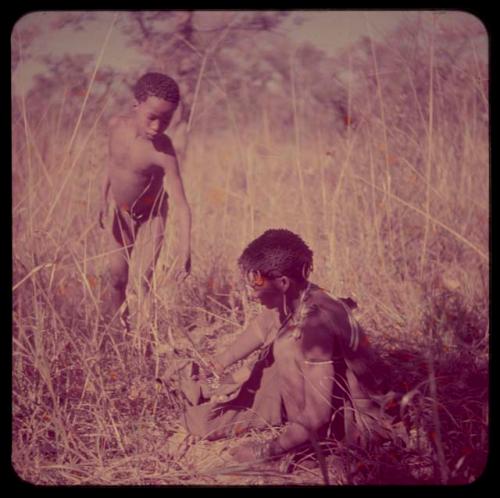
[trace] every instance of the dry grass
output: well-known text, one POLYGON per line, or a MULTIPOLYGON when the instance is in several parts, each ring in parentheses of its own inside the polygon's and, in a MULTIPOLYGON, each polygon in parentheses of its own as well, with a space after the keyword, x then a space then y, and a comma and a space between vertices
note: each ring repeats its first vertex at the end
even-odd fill
MULTIPOLYGON (((106 296, 106 237, 97 227, 99 185, 107 155, 100 114, 93 117, 91 127, 78 130, 81 114, 73 128, 63 105, 47 109, 42 124, 22 102, 13 122, 13 465, 22 479, 41 484, 322 484, 320 468, 306 454, 293 463, 290 457, 269 466, 232 467, 225 450, 238 441, 207 442, 186 440, 177 420, 185 402, 174 378, 164 390, 155 382, 177 359, 202 357, 227 344, 252 311, 238 292, 234 262, 244 246, 268 227, 286 227, 301 234, 315 252, 314 281, 339 296, 352 296, 359 302, 359 318, 390 367, 393 386, 404 394, 399 408, 411 434, 408 448, 387 447, 365 454, 339 447, 327 457, 331 483, 392 482, 397 474, 402 482, 468 483, 482 472, 488 449, 487 367, 488 357, 488 217, 489 165, 487 124, 477 110, 483 97, 476 83, 485 76, 472 66, 465 78, 441 91, 436 84, 421 105, 435 110, 426 120, 407 114, 402 125, 388 89, 378 80, 373 94, 365 94, 367 111, 358 126, 335 132, 304 112, 304 89, 296 88, 291 94, 292 124, 268 125, 273 109, 242 106, 225 97, 230 126, 211 131, 210 116, 202 115, 194 126, 182 172, 193 216, 193 275, 178 289, 167 279, 175 228, 171 222, 155 276, 156 313, 142 335, 151 345, 147 353, 133 348, 129 338, 107 326, 99 313, 106 296)), ((266 439, 270 433, 244 436, 266 439)))

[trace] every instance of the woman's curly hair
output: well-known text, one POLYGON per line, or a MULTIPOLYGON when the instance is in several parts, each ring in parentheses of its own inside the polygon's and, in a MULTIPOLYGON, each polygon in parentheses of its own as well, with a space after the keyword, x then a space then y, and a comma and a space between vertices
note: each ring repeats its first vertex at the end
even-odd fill
POLYGON ((178 85, 174 79, 162 73, 151 72, 143 75, 136 83, 133 88, 134 97, 140 102, 144 102, 149 96, 154 96, 177 105, 180 99, 180 93, 178 85))
POLYGON ((299 236, 288 230, 284 229, 269 229, 260 236, 251 242, 244 250, 238 260, 239 267, 245 272, 256 271, 260 272, 264 276, 276 277, 283 275, 300 280, 307 279, 313 265, 313 252, 299 236))

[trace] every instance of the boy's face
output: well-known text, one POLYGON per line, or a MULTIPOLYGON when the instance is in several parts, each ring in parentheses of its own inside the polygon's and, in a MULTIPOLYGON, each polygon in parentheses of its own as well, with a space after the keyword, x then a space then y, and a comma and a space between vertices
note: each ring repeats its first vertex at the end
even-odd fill
POLYGON ((141 137, 151 141, 158 135, 164 132, 170 123, 177 106, 173 103, 154 96, 148 96, 147 100, 140 102, 136 101, 135 111, 136 121, 138 132, 141 137))

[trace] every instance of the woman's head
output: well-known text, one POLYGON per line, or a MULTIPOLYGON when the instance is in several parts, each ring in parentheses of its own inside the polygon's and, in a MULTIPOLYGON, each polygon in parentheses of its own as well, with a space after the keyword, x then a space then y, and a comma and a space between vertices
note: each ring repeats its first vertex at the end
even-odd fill
POLYGON ((249 244, 238 259, 238 263, 248 288, 251 290, 253 296, 267 306, 272 307, 278 303, 280 296, 288 291, 291 286, 300 286, 306 283, 313 266, 313 252, 297 234, 285 229, 269 229, 249 244))

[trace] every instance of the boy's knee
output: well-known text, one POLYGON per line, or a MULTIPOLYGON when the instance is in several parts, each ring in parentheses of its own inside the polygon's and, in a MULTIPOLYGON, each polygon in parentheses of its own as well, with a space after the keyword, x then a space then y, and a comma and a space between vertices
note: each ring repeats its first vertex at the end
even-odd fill
POLYGON ((111 270, 110 273, 110 282, 112 287, 116 289, 121 289, 125 287, 126 287, 128 279, 128 272, 123 270, 121 271, 111 270))
POLYGON ((141 287, 144 293, 147 294, 151 291, 153 285, 152 284, 152 274, 150 275, 145 274, 142 279, 141 282, 141 287))
POLYGON ((142 282, 146 285, 151 285, 152 277, 153 279, 154 270, 151 268, 144 272, 142 282))

